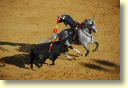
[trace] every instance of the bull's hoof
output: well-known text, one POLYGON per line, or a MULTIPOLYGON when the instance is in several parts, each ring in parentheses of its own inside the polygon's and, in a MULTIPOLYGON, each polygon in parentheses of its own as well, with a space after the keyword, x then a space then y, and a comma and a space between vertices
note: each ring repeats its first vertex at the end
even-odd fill
POLYGON ((31 68, 32 71, 37 71, 35 69, 31 68))
POLYGON ((5 64, 2 65, 5 66, 5 64))
POLYGON ((32 70, 33 70, 33 68, 29 68, 32 70))
POLYGON ((43 65, 39 63, 37 67, 39 68, 43 65))
POLYGON ((34 70, 33 67, 30 67, 31 70, 34 70))
POLYGON ((0 64, 0 68, 1 67, 5 66, 4 62, 3 64, 0 64))

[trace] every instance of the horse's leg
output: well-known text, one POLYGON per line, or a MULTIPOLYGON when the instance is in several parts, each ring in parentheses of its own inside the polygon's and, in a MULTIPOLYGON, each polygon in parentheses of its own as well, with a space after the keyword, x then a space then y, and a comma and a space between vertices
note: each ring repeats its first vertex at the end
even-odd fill
POLYGON ((77 53, 77 54, 81 55, 80 51, 78 49, 74 48, 71 46, 68 47, 77 53))
POLYGON ((94 43, 96 46, 93 51, 94 52, 98 50, 99 44, 97 41, 94 41, 94 43))
POLYGON ((74 48, 71 46, 68 47, 77 53, 77 54, 83 56, 83 54, 81 54, 81 53, 78 49, 74 48))
POLYGON ((87 45, 84 45, 84 47, 86 50, 87 51, 85 55, 86 57, 89 53, 89 48, 88 50, 87 45))
POLYGON ((79 55, 83 56, 83 54, 81 54, 81 53, 78 49, 74 48, 72 49, 79 55))
POLYGON ((69 45, 67 46, 78 54, 81 55, 80 51, 77 49, 73 48, 71 44, 70 44, 68 40, 66 41, 66 45, 69 45))
MULTIPOLYGON (((69 47, 67 48, 73 49, 72 45, 70 44, 68 40, 66 40, 65 44, 69 47)), ((64 53, 66 57, 70 60, 74 58, 70 56, 69 56, 66 52, 64 53)))
POLYGON ((70 56, 65 52, 66 53, 64 53, 66 57, 70 60, 74 59, 70 56))

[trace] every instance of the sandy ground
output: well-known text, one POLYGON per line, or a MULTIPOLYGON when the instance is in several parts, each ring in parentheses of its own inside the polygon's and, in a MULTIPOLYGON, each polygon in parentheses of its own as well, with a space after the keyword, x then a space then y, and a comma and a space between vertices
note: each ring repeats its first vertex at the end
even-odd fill
MULTIPOLYGON (((120 78, 120 21, 120 4, 119 0, 0 0, 0 79, 5 79, 12 80, 10 79, 19 80, 21 79, 26 80, 119 80, 120 78), (69 14, 76 20, 80 22, 87 18, 92 18, 94 15, 98 31, 94 36, 99 42, 100 46, 98 52, 92 52, 86 57, 79 56, 74 60, 67 60, 64 55, 59 56, 54 66, 48 65, 52 62, 47 59, 47 63, 43 67, 39 69, 35 66, 34 67, 35 70, 31 70, 29 64, 29 50, 32 44, 36 44, 40 43, 51 36, 54 27, 56 23, 57 16, 64 14, 69 14), (5 62, 5 66, 1 66, 3 61, 5 62)), ((82 53, 86 52, 84 48, 80 45, 72 45, 76 48, 79 49, 82 53)), ((67 27, 62 24, 59 25, 60 31, 67 27)), ((73 57, 77 54, 71 50, 69 52, 73 57)), ((91 51, 94 47, 93 45, 88 45, 91 51)))

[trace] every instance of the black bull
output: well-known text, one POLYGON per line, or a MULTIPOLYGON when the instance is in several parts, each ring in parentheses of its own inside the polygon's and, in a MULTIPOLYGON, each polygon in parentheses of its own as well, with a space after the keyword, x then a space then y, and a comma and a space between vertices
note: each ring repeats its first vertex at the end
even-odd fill
POLYGON ((41 44, 34 46, 31 50, 30 54, 31 60, 30 65, 31 63, 31 68, 33 68, 33 64, 35 60, 36 61, 36 65, 40 68, 45 62, 48 57, 51 61, 52 59, 52 65, 54 65, 54 63, 58 56, 62 53, 68 52, 68 47, 69 46, 65 45, 65 40, 61 40, 63 41, 58 41, 54 43, 49 53, 49 47, 51 43, 51 42, 41 44))

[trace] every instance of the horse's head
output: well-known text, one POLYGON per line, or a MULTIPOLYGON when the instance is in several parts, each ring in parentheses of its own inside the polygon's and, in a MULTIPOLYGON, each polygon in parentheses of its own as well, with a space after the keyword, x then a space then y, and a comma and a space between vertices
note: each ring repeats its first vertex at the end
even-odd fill
POLYGON ((94 21, 91 19, 87 19, 81 24, 88 28, 94 32, 97 32, 96 26, 94 21))

